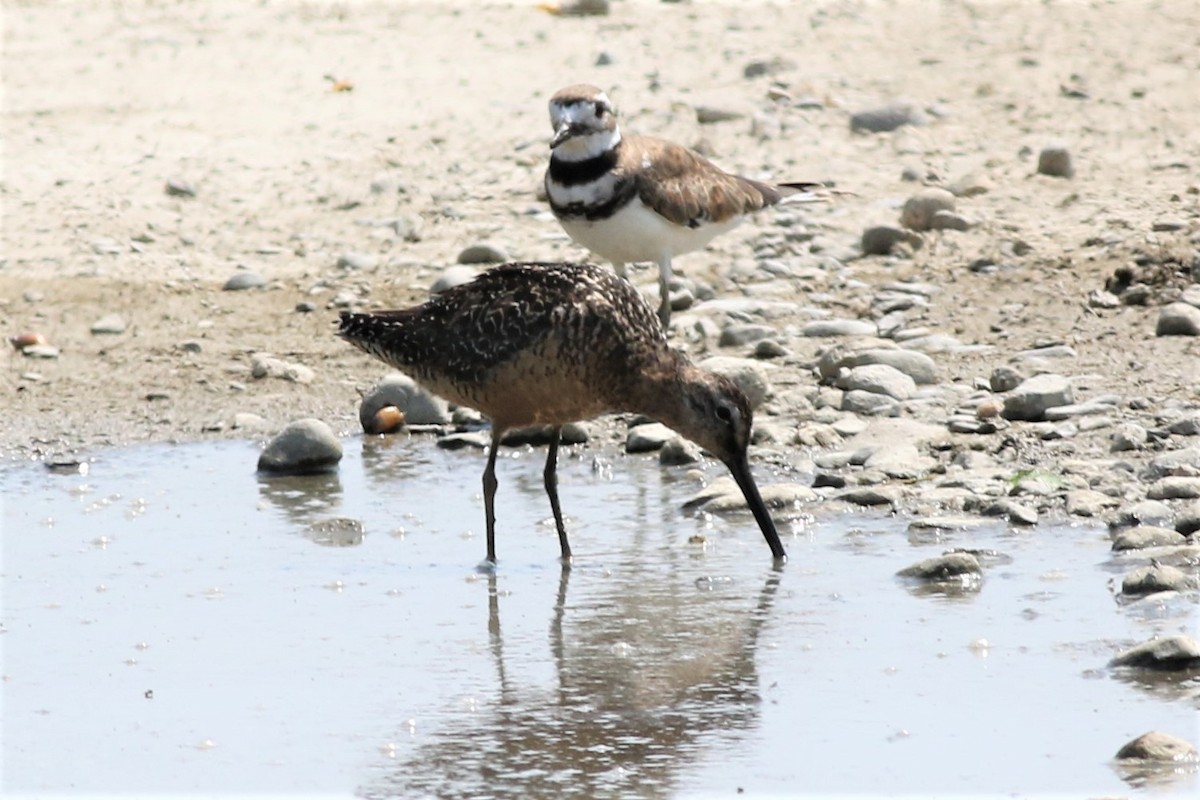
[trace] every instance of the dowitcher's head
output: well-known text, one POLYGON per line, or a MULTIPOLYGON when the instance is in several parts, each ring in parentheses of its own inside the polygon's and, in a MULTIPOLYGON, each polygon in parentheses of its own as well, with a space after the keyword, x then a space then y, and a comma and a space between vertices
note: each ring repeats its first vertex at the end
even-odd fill
POLYGON ((733 381, 723 376, 697 370, 698 375, 685 384, 685 403, 680 419, 672 420, 672 427, 721 460, 731 472, 774 555, 778 560, 786 557, 773 521, 756 485, 749 465, 748 454, 752 422, 752 413, 748 399, 733 381))

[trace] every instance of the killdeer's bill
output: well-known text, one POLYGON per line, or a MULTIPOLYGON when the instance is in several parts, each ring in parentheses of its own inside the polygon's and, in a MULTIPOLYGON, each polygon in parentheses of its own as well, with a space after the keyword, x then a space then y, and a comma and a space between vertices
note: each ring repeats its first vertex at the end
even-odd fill
POLYGON ((796 199, 817 199, 809 192, 819 184, 805 183, 768 184, 727 173, 694 151, 673 142, 645 136, 621 135, 613 106, 602 89, 581 83, 558 90, 548 102, 554 132, 545 186, 552 211, 572 239, 611 263, 623 277, 626 263, 657 262, 660 291, 659 319, 666 328, 670 317, 669 283, 673 256, 704 248, 714 237, 735 227, 745 216, 794 195, 796 199))

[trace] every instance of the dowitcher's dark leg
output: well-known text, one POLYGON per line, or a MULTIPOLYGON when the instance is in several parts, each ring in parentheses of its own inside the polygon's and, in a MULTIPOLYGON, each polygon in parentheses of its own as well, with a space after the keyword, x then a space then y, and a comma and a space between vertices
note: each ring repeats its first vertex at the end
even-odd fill
POLYGON ((499 428, 493 425, 491 445, 489 451, 487 463, 483 476, 487 545, 487 559, 491 564, 496 564, 495 541, 495 523, 494 500, 498 483, 495 474, 495 464, 502 432, 499 428))
POLYGON ((561 556, 564 563, 568 563, 571 559, 571 552, 561 512, 557 490, 557 478, 556 474, 557 454, 561 436, 561 427, 553 427, 544 472, 544 485, 549 498, 561 547, 561 556))
POLYGON ((670 291, 669 286, 672 274, 670 257, 666 257, 659 261, 660 306, 658 315, 664 329, 669 328, 671 309, 670 291))

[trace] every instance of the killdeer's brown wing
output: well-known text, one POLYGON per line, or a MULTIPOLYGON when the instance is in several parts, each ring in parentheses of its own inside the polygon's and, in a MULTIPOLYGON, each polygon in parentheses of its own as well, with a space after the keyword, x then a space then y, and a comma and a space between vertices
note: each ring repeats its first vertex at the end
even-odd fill
POLYGON ((722 222, 774 204, 791 192, 785 189, 727 173, 694 151, 672 142, 648 137, 627 135, 622 141, 618 170, 636 179, 637 193, 644 204, 675 224, 695 228, 707 223, 722 222))

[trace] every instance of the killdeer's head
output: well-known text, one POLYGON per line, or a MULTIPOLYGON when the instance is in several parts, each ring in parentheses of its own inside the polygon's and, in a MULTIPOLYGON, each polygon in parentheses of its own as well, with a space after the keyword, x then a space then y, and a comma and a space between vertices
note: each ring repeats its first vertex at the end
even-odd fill
POLYGON ((550 146, 557 157, 567 160, 582 160, 596 156, 614 147, 620 140, 615 109, 604 92, 595 86, 578 84, 559 89, 549 100, 549 111, 554 133, 550 146))

